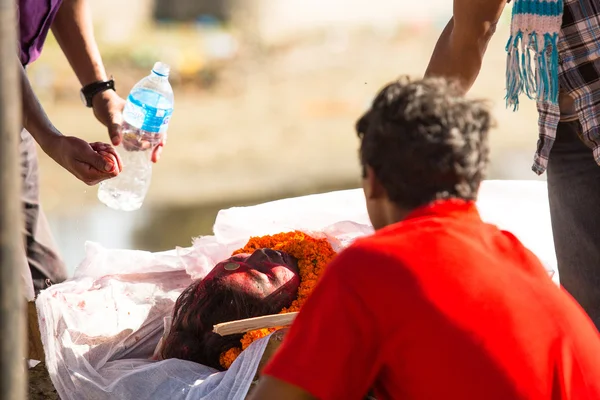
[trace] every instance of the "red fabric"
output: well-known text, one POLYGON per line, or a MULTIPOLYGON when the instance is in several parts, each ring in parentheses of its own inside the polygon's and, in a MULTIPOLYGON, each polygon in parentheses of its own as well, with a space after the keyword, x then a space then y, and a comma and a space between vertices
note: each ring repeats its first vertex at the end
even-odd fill
POLYGON ((279 351, 265 369, 263 373, 302 388, 319 399, 362 399, 372 387, 379 399, 428 400, 436 399, 537 400, 600 400, 600 338, 592 323, 572 298, 553 283, 536 257, 513 236, 481 221, 474 204, 447 200, 419 209, 407 219, 360 240, 338 255, 328 268, 291 328, 279 351))

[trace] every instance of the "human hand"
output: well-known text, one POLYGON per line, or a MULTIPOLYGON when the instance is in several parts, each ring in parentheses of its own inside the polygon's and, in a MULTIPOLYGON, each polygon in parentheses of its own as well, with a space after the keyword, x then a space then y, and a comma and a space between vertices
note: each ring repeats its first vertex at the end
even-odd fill
MULTIPOLYGON (((112 144, 116 146, 120 144, 123 140, 122 124, 123 120, 122 113, 126 102, 112 90, 108 90, 93 97, 92 103, 95 116, 100 122, 108 128, 112 144)), ((160 158, 164 145, 166 145, 166 133, 159 143, 153 148, 151 159, 155 164, 160 158)), ((152 144, 144 142, 141 146, 136 142, 137 150, 143 150, 148 148, 152 144), (147 143, 148 147, 145 146, 147 143)))
POLYGON ((122 139, 121 130, 122 120, 123 122, 122 113, 126 102, 113 90, 107 90, 93 97, 92 102, 93 110, 97 120, 107 127, 108 129, 109 136, 113 145, 119 145, 122 139))
POLYGON ((111 145, 97 142, 95 143, 88 143, 76 137, 64 136, 56 136, 50 145, 45 149, 50 157, 80 180, 90 186, 94 185, 104 180, 115 177, 122 171, 122 164, 119 156, 115 150, 111 145))
POLYGON ((146 134, 140 137, 136 132, 129 132, 124 130, 122 133, 122 139, 121 143, 124 149, 129 152, 138 151, 151 151, 151 160, 154 164, 159 160, 164 146, 166 143, 166 132, 162 137, 157 145, 155 135, 151 134, 146 134))
POLYGON ((157 163, 160 158, 162 153, 163 148, 166 144, 167 138, 167 134, 165 133, 159 143, 153 150, 151 159, 153 163, 157 163))

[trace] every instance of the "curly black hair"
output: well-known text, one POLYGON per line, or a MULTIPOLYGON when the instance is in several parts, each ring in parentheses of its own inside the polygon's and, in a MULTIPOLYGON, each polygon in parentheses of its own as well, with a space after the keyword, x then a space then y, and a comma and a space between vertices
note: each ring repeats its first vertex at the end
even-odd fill
POLYGON ((363 169, 363 177, 366 176, 366 166, 371 167, 392 202, 406 209, 412 209, 439 199, 455 198, 475 201, 480 183, 484 178, 489 159, 488 131, 494 125, 486 102, 468 99, 461 95, 457 86, 441 78, 427 78, 414 81, 405 76, 383 88, 374 100, 370 109, 357 121, 356 128, 360 141, 360 158, 363 169))

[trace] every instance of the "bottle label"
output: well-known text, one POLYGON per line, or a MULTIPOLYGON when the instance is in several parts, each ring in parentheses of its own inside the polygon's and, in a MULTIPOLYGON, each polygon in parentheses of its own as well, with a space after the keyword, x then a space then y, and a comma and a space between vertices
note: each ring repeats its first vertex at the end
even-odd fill
POLYGON ((166 131, 173 112, 173 108, 157 108, 141 102, 129 94, 128 100, 125 107, 124 114, 126 117, 127 123, 137 128, 150 133, 161 133, 166 131))

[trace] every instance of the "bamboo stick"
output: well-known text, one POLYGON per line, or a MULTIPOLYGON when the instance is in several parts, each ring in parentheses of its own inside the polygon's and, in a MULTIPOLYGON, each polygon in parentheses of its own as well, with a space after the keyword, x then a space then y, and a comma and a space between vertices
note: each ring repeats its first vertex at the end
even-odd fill
POLYGON ((218 324, 213 326, 213 332, 223 336, 243 333, 254 330, 261 329, 281 327, 290 326, 299 312, 291 312, 293 313, 277 314, 264 316, 240 320, 218 324))

